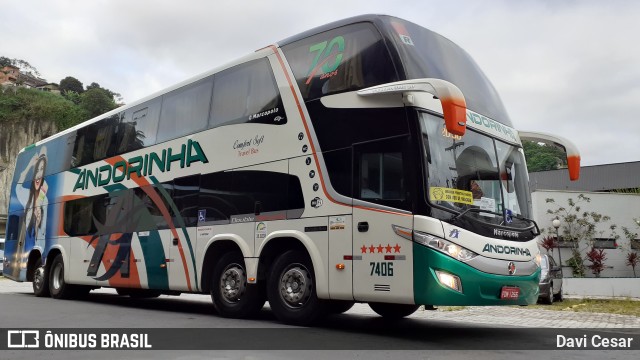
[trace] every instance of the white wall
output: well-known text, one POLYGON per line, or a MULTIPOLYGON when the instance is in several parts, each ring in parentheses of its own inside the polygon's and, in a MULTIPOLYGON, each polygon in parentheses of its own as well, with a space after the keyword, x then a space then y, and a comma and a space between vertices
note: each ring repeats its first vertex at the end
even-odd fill
MULTIPOLYGON (((639 234, 640 230, 633 219, 640 218, 640 195, 634 194, 600 193, 557 191, 539 191, 532 192, 534 219, 538 224, 539 228, 544 231, 543 236, 551 235, 548 230, 551 226, 551 222, 555 217, 547 213, 547 209, 555 210, 558 206, 569 207, 567 202, 570 197, 577 202, 581 193, 592 200, 588 203, 584 202, 580 204, 581 212, 592 211, 611 217, 610 221, 600 223, 596 232, 602 232, 602 236, 598 235, 597 237, 609 237, 610 231, 609 226, 613 224, 617 225, 616 231, 620 236, 617 249, 606 249, 607 260, 605 262, 606 269, 601 273, 601 277, 633 277, 633 270, 625 264, 626 255, 630 245, 622 230, 623 226, 639 234), (546 203, 547 198, 555 199, 555 203, 546 203)), ((563 247, 561 255, 563 264, 571 257, 571 249, 563 247)), ((571 268, 563 267, 565 277, 571 277, 571 268)), ((554 249, 554 257, 558 262, 558 249, 554 249)), ((594 276, 587 267, 587 278, 594 276)), ((640 268, 636 266, 636 274, 640 275, 640 268)), ((541 247, 542 253, 546 251, 541 247)), ((585 265, 590 263, 586 260, 585 265)), ((582 247, 586 246, 584 242, 582 247)))
POLYGON ((595 297, 621 297, 640 298, 640 278, 601 278, 597 279, 593 278, 588 279, 584 278, 569 278, 563 280, 563 294, 569 296, 586 297, 584 298, 595 297))

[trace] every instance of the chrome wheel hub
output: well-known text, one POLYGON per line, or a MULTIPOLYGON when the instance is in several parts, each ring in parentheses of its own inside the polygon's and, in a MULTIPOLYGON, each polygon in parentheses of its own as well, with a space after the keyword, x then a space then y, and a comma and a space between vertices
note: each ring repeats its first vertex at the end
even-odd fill
POLYGON ((43 286, 44 278, 44 267, 40 267, 35 270, 33 281, 33 284, 35 288, 39 289, 43 286))
POLYGON ((296 264, 283 273, 280 280, 280 295, 286 305, 292 308, 299 308, 304 306, 311 295, 312 290, 311 287, 312 286, 311 275, 305 267, 299 264, 296 264))
POLYGON ((221 276, 220 281, 221 294, 224 301, 231 303, 235 303, 239 302, 246 289, 246 275, 242 267, 237 264, 230 264, 225 270, 221 276))

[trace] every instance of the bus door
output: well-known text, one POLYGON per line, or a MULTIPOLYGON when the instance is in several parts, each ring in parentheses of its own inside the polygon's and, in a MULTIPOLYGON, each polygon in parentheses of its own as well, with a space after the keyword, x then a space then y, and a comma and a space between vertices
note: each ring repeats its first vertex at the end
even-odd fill
POLYGON ((353 256, 354 260, 353 285, 354 299, 361 301, 380 302, 413 303, 413 266, 411 240, 411 233, 413 226, 413 218, 410 212, 401 210, 408 207, 406 172, 407 165, 403 155, 406 141, 402 138, 393 138, 354 145, 353 180, 353 256))
POLYGON ((92 216, 95 222, 95 231, 90 240, 90 245, 86 247, 84 262, 87 266, 87 276, 96 280, 98 286, 107 286, 127 288, 132 286, 132 256, 131 245, 133 234, 131 215, 133 208, 133 192, 128 190, 119 190, 96 198, 92 205, 92 216))
POLYGON ((165 251, 167 275, 170 289, 181 291, 197 291, 194 257, 196 246, 198 211, 198 201, 200 182, 200 174, 191 176, 174 179, 171 195, 172 201, 172 222, 173 226, 161 232, 162 243, 165 251))

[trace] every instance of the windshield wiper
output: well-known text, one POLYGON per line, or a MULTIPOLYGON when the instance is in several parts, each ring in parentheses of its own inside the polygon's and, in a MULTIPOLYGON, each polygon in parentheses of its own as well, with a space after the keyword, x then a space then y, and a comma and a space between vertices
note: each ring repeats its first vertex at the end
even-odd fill
MULTIPOLYGON (((484 213, 491 214, 502 217, 504 220, 504 214, 499 213, 486 210, 479 208, 469 208, 455 216, 450 219, 456 221, 463 217, 466 217, 467 213, 471 212, 476 213, 484 213)), ((531 219, 526 218, 518 214, 510 215, 517 219, 529 222, 531 225, 526 228, 517 230, 522 230, 526 231, 535 229, 535 236, 540 235, 540 231, 535 221, 531 219)), ((503 221, 500 225, 495 224, 487 223, 479 219, 469 218, 475 221, 479 221, 486 224, 503 228, 509 229, 513 229, 513 227, 505 226, 503 221)))
POLYGON ((462 217, 466 215, 469 212, 482 213, 480 212, 487 213, 499 216, 503 216, 502 214, 486 210, 479 208, 469 208, 465 210, 452 218, 452 220, 457 220, 462 217))

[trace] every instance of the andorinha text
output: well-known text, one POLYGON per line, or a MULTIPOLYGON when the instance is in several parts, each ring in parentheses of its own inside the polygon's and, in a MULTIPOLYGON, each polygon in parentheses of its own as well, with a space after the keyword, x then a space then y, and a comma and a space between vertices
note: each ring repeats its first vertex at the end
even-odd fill
POLYGON ((522 255, 531 256, 530 249, 511 246, 493 245, 488 243, 484 245, 483 252, 505 254, 522 255))
POLYGON ((199 143, 193 140, 188 140, 186 144, 182 144, 177 150, 170 147, 157 152, 151 152, 142 156, 136 156, 131 158, 127 161, 121 160, 112 165, 108 164, 98 167, 93 170, 87 169, 80 170, 72 192, 79 190, 85 190, 91 187, 100 187, 108 185, 111 183, 117 183, 131 179, 132 173, 140 177, 152 175, 155 170, 162 172, 167 172, 171 171, 173 163, 178 163, 180 168, 189 167, 194 163, 198 162, 207 163, 209 162, 199 143))

